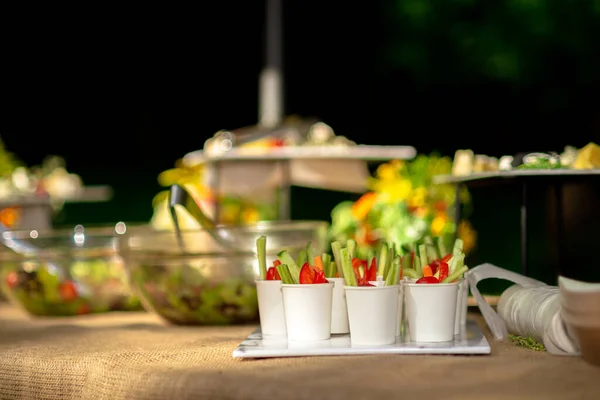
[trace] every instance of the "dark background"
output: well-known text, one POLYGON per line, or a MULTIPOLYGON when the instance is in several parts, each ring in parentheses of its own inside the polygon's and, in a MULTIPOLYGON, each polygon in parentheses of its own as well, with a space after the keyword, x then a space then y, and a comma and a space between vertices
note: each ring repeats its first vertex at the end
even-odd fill
MULTIPOLYGON (((449 156, 462 147, 495 157, 522 151, 561 151, 566 144, 580 147, 600 137, 600 110, 598 102, 600 55, 596 41, 600 34, 599 1, 510 0, 491 2, 472 0, 394 0, 352 3, 333 1, 284 1, 284 53, 286 113, 322 118, 340 134, 364 144, 412 145, 425 154, 436 150, 449 156)), ((151 198, 160 190, 155 177, 187 152, 202 148, 204 141, 220 129, 251 125, 257 122, 258 77, 264 62, 265 1, 230 1, 171 6, 145 4, 136 8, 95 8, 52 5, 46 9, 3 9, 3 102, 0 134, 7 147, 29 165, 39 164, 47 153, 64 156, 69 170, 80 174, 86 184, 110 184, 116 191, 111 203, 95 205, 68 205, 62 222, 104 222, 118 220, 147 220, 152 215, 151 198)), ((344 196, 321 194, 322 206, 312 218, 327 218, 331 206, 344 196)), ((311 217, 296 201, 292 216, 311 217)), ((486 208, 491 200, 482 195, 474 210, 486 208)), ((518 232, 518 218, 515 225, 506 226, 505 232, 518 232)))

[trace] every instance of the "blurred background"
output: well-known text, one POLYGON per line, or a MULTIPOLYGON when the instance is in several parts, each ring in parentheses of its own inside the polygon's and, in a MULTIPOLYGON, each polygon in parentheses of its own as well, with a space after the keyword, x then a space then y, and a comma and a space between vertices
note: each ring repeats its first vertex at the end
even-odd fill
MULTIPOLYGON (((600 34, 600 0, 509 0, 490 2, 471 0, 385 0, 357 3, 306 0, 283 2, 283 59, 286 113, 319 118, 339 133, 360 144, 413 145, 419 153, 451 156, 460 148, 495 157, 527 151, 562 151, 567 144, 581 148, 600 137, 600 113, 598 93, 600 86, 600 55, 596 41, 600 34)), ((63 9, 53 4, 50 9, 5 10, 3 98, 0 134, 5 146, 27 165, 39 164, 48 153, 63 156, 69 171, 79 174, 86 185, 109 184, 115 193, 109 202, 94 204, 67 204, 57 219, 61 223, 103 223, 113 221, 148 221, 153 214, 152 199, 161 189, 156 177, 188 152, 199 150, 216 131, 256 124, 258 117, 258 78, 265 61, 265 2, 238 1, 150 7, 149 2, 136 8, 63 9)), ((505 245, 518 251, 519 193, 488 192, 473 195, 472 223, 480 233, 481 259, 517 266, 520 256, 498 245, 498 238, 508 238, 505 245), (503 213, 493 217, 478 211, 497 207, 501 196, 503 213), (495 232, 486 242, 484 232, 495 232)), ((356 200, 359 195, 293 188, 292 218, 329 219, 331 209, 342 200, 356 200)))

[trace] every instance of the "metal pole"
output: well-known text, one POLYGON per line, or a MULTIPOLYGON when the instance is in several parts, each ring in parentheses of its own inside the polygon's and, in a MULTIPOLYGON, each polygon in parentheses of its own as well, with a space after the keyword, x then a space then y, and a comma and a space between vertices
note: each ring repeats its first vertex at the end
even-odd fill
POLYGON ((266 5, 266 43, 265 66, 260 76, 259 101, 259 124, 268 127, 276 127, 281 121, 284 113, 283 90, 283 75, 282 36, 282 7, 281 0, 267 0, 266 5))

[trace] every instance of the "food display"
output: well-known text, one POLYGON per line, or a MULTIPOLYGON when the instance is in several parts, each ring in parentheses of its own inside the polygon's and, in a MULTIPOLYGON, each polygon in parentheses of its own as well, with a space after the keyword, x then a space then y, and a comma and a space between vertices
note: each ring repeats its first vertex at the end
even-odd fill
POLYGON ((495 171, 507 171, 517 169, 589 169, 600 168, 600 146, 594 143, 590 143, 584 147, 580 149, 571 146, 566 146, 562 154, 537 152, 531 153, 521 153, 514 156, 506 155, 499 159, 480 154, 476 154, 471 150, 458 150, 455 154, 452 170, 452 175, 457 176, 466 176, 476 173, 495 171))
MULTIPOLYGON (((331 240, 345 242, 350 238, 357 242, 357 253, 361 258, 376 250, 381 243, 395 243, 399 245, 410 244, 427 236, 441 237, 448 241, 458 230, 458 235, 463 241, 466 254, 476 245, 476 233, 467 220, 462 220, 457 226, 453 217, 456 194, 454 185, 435 185, 432 181, 433 176, 441 174, 449 174, 452 167, 451 158, 434 155, 421 155, 411 161, 393 161, 380 165, 369 185, 370 190, 354 202, 341 202, 331 212, 332 221, 330 235, 331 240)), ((468 191, 463 188, 460 201, 468 205, 470 200, 468 191)))
POLYGON ((42 316, 65 316, 114 311, 134 311, 141 310, 141 306, 136 297, 132 296, 127 283, 122 261, 114 255, 107 254, 103 256, 96 256, 90 259, 76 260, 61 259, 59 270, 55 262, 45 262, 41 260, 24 259, 20 261, 11 261, 4 263, 1 272, 2 279, 0 284, 5 295, 33 315, 42 316))

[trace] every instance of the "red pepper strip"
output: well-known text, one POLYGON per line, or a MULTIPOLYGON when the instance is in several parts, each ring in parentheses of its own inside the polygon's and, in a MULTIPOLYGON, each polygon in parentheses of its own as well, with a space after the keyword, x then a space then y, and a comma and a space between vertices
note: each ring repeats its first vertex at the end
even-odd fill
POLYGON ((448 263, 452 257, 452 254, 448 254, 442 258, 441 261, 442 262, 448 263))
POLYGON ((371 262, 371 266, 368 268, 367 273, 367 281, 376 281, 377 279, 377 262, 375 257, 374 257, 371 262))
POLYGON ((275 267, 281 265, 281 261, 277 259, 273 262, 273 266, 275 267))
POLYGON ((301 269, 299 276, 299 283, 302 284, 312 284, 314 280, 314 271, 313 271, 308 263, 305 263, 301 269))
POLYGON ((423 277, 417 280, 416 284, 436 284, 441 282, 436 278, 432 276, 427 276, 429 277, 423 277))
POLYGON ((439 268, 441 261, 439 260, 433 260, 429 265, 431 268, 433 276, 434 275, 435 275, 439 268))
POLYGON ((266 278, 266 280, 274 280, 274 269, 275 268, 271 267, 267 269, 266 278))
POLYGON ((279 273, 275 267, 270 267, 267 271, 266 280, 281 280, 280 274, 279 273))
POLYGON ((315 274, 315 278, 313 282, 313 284, 317 284, 328 283, 327 279, 325 277, 324 271, 322 270, 317 270, 315 274))
POLYGON ((445 262, 441 262, 439 268, 439 282, 441 282, 448 277, 449 273, 449 267, 447 263, 445 262))

